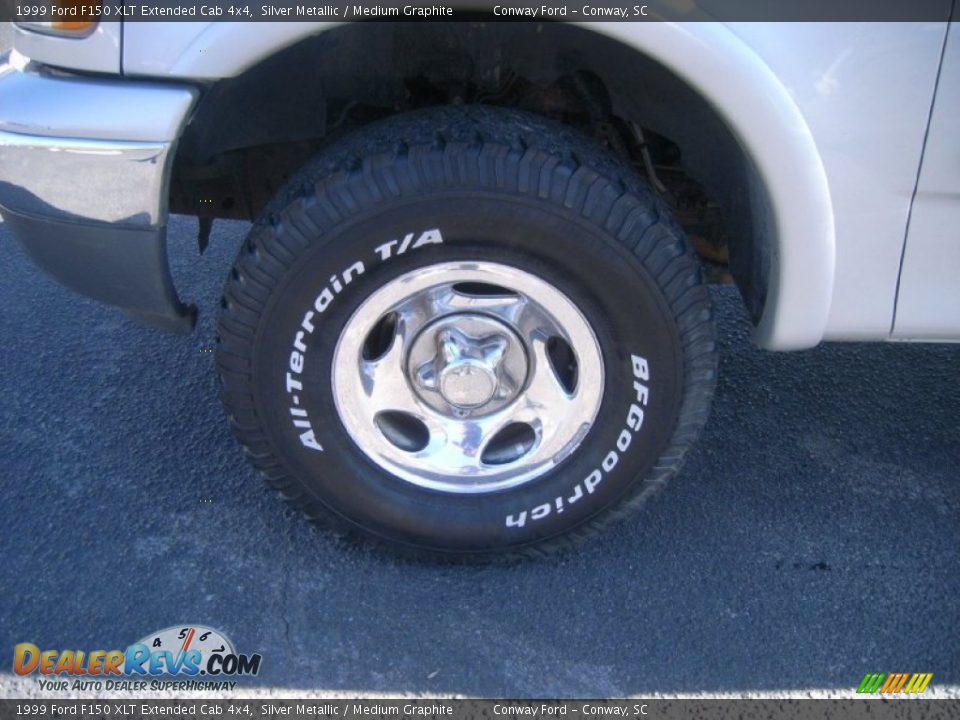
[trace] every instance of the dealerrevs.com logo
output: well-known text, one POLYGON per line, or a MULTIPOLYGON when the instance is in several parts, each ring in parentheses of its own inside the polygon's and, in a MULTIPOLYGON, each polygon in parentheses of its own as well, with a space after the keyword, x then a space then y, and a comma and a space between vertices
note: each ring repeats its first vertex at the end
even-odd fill
POLYGON ((21 677, 37 673, 39 686, 45 690, 117 690, 125 691, 202 689, 206 690, 231 689, 237 684, 231 679, 240 676, 255 676, 259 673, 262 657, 259 653, 247 654, 236 653, 232 643, 222 632, 200 625, 175 626, 150 634, 123 650, 108 650, 42 649, 33 643, 20 643, 14 647, 13 672, 21 677), (151 679, 171 676, 192 678, 187 681, 151 679))

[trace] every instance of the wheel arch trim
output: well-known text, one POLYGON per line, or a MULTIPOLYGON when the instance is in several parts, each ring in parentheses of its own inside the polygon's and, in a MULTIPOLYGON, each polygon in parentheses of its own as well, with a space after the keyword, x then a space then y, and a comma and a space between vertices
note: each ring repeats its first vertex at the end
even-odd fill
POLYGON ((756 168, 772 214, 769 241, 770 258, 765 305, 754 331, 754 342, 767 349, 786 350, 809 348, 821 342, 828 320, 833 289, 836 254, 833 209, 827 175, 813 135, 793 97, 765 62, 727 26, 720 23, 656 23, 644 25, 644 32, 637 32, 628 25, 613 23, 590 27, 654 58, 694 88, 718 111, 756 168))
MULTIPOLYGON (((833 209, 827 175, 812 132, 790 92, 759 55, 727 25, 717 22, 653 22, 640 25, 632 23, 582 23, 583 27, 649 56, 696 90, 719 114, 754 165, 769 206, 769 237, 758 238, 769 250, 770 265, 766 277, 766 297, 763 310, 754 330, 754 341, 763 348, 780 350, 803 349, 820 343, 827 325, 833 291, 836 254, 833 209)), ((273 23, 274 32, 264 35, 255 24, 203 23, 162 72, 169 76, 213 79, 236 76, 280 50, 341 23, 297 23, 273 23), (243 52, 222 50, 226 48, 243 48, 243 52), (200 52, 213 47, 215 52, 200 52)))

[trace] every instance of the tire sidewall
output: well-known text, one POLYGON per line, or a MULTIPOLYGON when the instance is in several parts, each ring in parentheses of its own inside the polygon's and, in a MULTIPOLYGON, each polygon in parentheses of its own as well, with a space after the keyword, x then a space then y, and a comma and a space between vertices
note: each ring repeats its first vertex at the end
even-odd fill
POLYGON ((348 523, 387 541, 442 551, 471 552, 521 547, 573 530, 613 506, 650 472, 673 435, 683 392, 683 360, 678 329, 663 294, 635 256, 595 225, 553 203, 487 191, 431 192, 360 210, 306 245, 278 283, 263 313, 253 351, 254 403, 278 456, 311 496, 348 523), (341 423, 332 394, 331 371, 336 343, 351 317, 367 297, 394 278, 427 265, 464 260, 499 262, 529 272, 556 287, 582 311, 597 337, 603 358, 605 384, 600 408, 592 427, 574 452, 546 474, 515 488, 480 494, 454 494, 425 489, 391 475, 362 453, 341 423), (346 283, 343 272, 359 263, 364 267, 346 283), (320 451, 303 441, 310 432, 320 451), (409 235, 406 251, 398 252, 409 235))

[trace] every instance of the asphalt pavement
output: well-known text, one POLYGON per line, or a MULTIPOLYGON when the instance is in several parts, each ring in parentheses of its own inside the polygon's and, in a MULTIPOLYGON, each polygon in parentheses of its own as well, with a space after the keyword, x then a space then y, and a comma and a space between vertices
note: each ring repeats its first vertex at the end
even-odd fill
POLYGON ((73 295, 36 270, 0 223, 0 589, 0 683, 0 695, 38 693, 34 679, 17 679, 7 665, 15 643, 32 642, 44 648, 121 649, 155 630, 182 623, 202 623, 225 631, 240 651, 263 654, 262 673, 241 685, 283 695, 305 690, 331 694, 458 694, 488 696, 602 696, 655 693, 850 692, 867 672, 933 672, 933 693, 960 683, 960 346, 834 345, 789 355, 762 352, 749 345, 749 323, 731 287, 714 292, 721 336, 721 376, 711 421, 679 478, 637 515, 581 549, 555 559, 509 567, 441 567, 396 561, 337 541, 306 522, 263 485, 230 435, 217 397, 211 349, 220 287, 248 225, 217 222, 207 254, 197 255, 194 219, 172 220, 169 251, 177 286, 202 309, 196 333, 184 338, 139 327, 112 309, 73 295))
MULTIPOLYGON (((115 310, 72 295, 36 270, 0 225, 0 658, 24 641, 46 648, 120 649, 155 630, 188 622, 221 629, 241 652, 263 654, 262 673, 241 683, 248 690, 284 696, 307 691, 330 695, 445 694, 525 697, 724 693, 849 694, 866 672, 933 672, 933 696, 960 696, 960 346, 835 345, 793 354, 766 354, 748 344, 749 323, 732 288, 714 291, 721 338, 721 374, 712 418, 680 477, 639 514, 578 551, 512 567, 438 567, 397 561, 346 545, 317 530, 265 488, 229 434, 216 394, 211 348, 219 289, 248 225, 217 222, 207 254, 197 257, 194 220, 173 218, 169 252, 180 293, 202 309, 197 331, 185 338, 138 327, 115 310)), ((33 678, 20 679, 0 660, 0 697, 42 694, 33 678)), ((0 22, 0 48, 9 47, 9 27, 0 22)))

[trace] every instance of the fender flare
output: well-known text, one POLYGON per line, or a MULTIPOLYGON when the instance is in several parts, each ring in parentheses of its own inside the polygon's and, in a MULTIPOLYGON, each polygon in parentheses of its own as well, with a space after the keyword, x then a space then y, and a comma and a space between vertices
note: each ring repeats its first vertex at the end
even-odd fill
POLYGON ((833 294, 836 253, 833 207, 826 171, 808 124, 785 86, 759 56, 723 23, 678 23, 656 22, 643 25, 641 33, 631 29, 629 24, 612 23, 593 24, 589 26, 657 60, 694 88, 719 112, 757 169, 772 211, 771 266, 769 271, 766 301, 761 318, 754 330, 754 341, 763 348, 775 350, 797 350, 815 346, 823 339, 833 294))
MULTIPOLYGON (((763 348, 778 350, 792 350, 813 347, 822 340, 827 324, 833 290, 836 253, 832 202, 826 173, 810 127, 786 87, 760 57, 723 22, 591 23, 581 23, 582 27, 604 35, 654 59, 690 85, 710 103, 726 123, 756 168, 771 210, 770 265, 764 309, 754 331, 754 341, 763 348)), ((282 49, 340 23, 293 23, 272 23, 272 33, 263 33, 257 24, 207 23, 166 74, 179 77, 218 78, 235 76, 282 49), (200 49, 212 47, 242 47, 244 53, 200 53, 200 49)))

